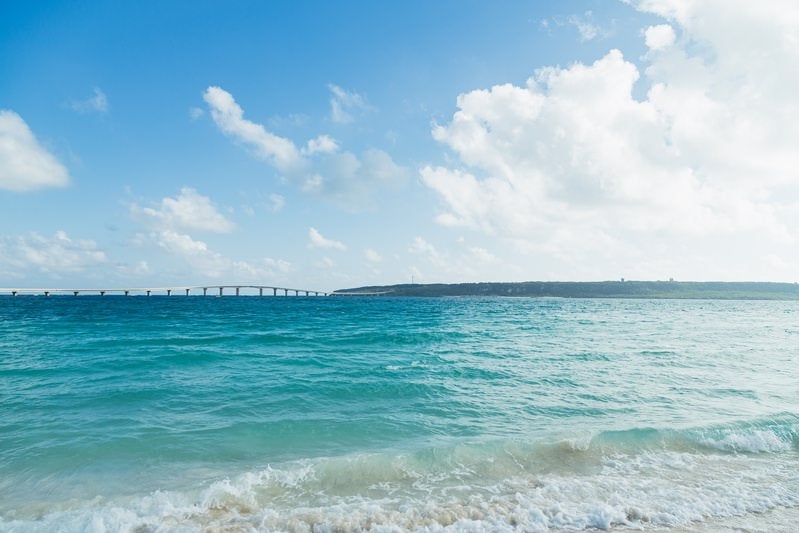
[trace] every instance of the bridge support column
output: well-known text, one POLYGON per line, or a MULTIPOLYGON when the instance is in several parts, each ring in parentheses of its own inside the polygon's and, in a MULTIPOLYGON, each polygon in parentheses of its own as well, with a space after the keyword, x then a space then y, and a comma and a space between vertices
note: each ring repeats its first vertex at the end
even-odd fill
POLYGON ((45 296, 49 296, 49 291, 44 291, 44 294, 45 296))
POLYGON ((241 295, 240 294, 240 287, 236 287, 235 290, 236 297, 237 296, 241 295))
POLYGON ((125 290, 124 293, 125 296, 129 296, 129 291, 127 290, 125 290))
POLYGON ((17 296, 17 291, 12 291, 12 296, 15 296, 13 297, 17 296))
POLYGON ((288 294, 289 290, 288 289, 284 289, 284 296, 288 296, 288 294))
POLYGON ((147 289, 146 294, 148 297, 151 296, 151 292, 152 291, 148 290, 147 289))
POLYGON ((203 290, 203 296, 206 296, 207 294, 207 287, 204 287, 203 290))
POLYGON ((79 292, 80 291, 73 291, 73 295, 76 296, 78 296, 79 292))
POLYGON ((259 288, 259 296, 263 296, 263 288, 261 288, 263 287, 259 288))
POLYGON ((277 294, 277 288, 273 288, 273 296, 276 296, 277 294))
POLYGON ((222 296, 223 294, 223 287, 220 286, 219 289, 219 296, 222 296))
POLYGON ((185 295, 188 296, 189 296, 189 291, 191 290, 187 288, 186 290, 185 288, 185 295))
POLYGON ((167 289, 167 296, 171 296, 171 294, 172 290, 171 289, 167 289))

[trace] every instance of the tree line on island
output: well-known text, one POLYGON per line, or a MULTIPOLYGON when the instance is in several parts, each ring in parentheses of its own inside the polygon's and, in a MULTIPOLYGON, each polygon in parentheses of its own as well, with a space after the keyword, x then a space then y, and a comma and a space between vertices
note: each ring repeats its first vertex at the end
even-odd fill
POLYGON ((332 294, 345 295, 366 295, 408 297, 439 297, 450 296, 457 297, 480 296, 593 298, 660 298, 683 299, 740 299, 799 300, 799 283, 759 282, 701 282, 667 281, 641 281, 621 280, 615 281, 581 282, 547 282, 543 281, 458 283, 454 284, 405 284, 357 287, 337 290, 332 294))

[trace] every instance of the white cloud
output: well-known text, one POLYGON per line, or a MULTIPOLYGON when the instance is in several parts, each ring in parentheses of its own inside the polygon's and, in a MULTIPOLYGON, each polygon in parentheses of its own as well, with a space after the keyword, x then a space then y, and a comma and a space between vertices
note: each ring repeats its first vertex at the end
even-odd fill
POLYGON ((334 84, 330 84, 328 87, 332 95, 330 99, 331 115, 331 119, 335 122, 341 124, 351 123, 354 119, 353 114, 371 109, 364 97, 355 92, 347 91, 334 84))
POLYGON ((312 177, 314 188, 308 190, 325 196, 343 207, 355 209, 369 205, 370 200, 379 190, 396 190, 404 186, 408 178, 407 169, 396 164, 387 152, 377 149, 368 149, 359 158, 350 152, 344 152, 333 154, 319 163, 319 173, 312 177))
POLYGON ((175 230, 163 230, 157 234, 157 244, 166 251, 176 255, 189 256, 199 256, 208 254, 208 248, 206 242, 194 240, 190 235, 177 233, 175 230))
POLYGON ((593 14, 591 11, 587 11, 582 17, 575 15, 569 17, 568 22, 577 29, 583 42, 592 40, 601 34, 601 28, 592 22, 593 14))
POLYGON ((316 267, 325 270, 333 268, 335 266, 335 262, 329 257, 326 256, 321 259, 315 263, 316 267))
POLYGON ((673 254, 679 245, 685 263, 696 266, 693 276, 768 277, 768 270, 744 267, 744 256, 756 248, 791 249, 793 265, 799 266, 794 229, 799 221, 799 195, 795 190, 799 160, 799 106, 794 93, 799 81, 799 44, 799 4, 772 2, 636 1, 638 8, 667 17, 682 37, 675 43, 673 26, 651 26, 644 35, 651 50, 642 72, 616 49, 590 65, 576 64, 566 68, 542 68, 524 86, 500 85, 459 95, 458 109, 448 124, 433 127, 433 137, 453 151, 460 163, 447 166, 426 166, 420 171, 424 183, 438 194, 444 207, 437 219, 443 225, 465 227, 503 238, 526 252, 560 257, 564 264, 595 263, 611 273, 635 263, 676 265, 673 254), (648 88, 644 99, 633 98, 636 83, 648 88))
POLYGON ((58 231, 51 237, 46 237, 36 233, 31 233, 25 236, 9 237, 0 237, 0 274, 16 278, 22 278, 32 273, 39 273, 57 276, 61 274, 72 274, 81 272, 89 268, 106 263, 107 259, 105 252, 99 249, 95 241, 70 238, 66 232, 58 231))
MULTIPOLYGON (((494 279, 498 275, 502 276, 516 267, 503 264, 498 257, 488 250, 478 246, 466 246, 462 239, 457 239, 458 246, 452 247, 437 247, 422 237, 416 236, 407 250, 428 267, 424 278, 428 281, 450 282, 454 280, 463 281, 484 281, 488 279, 494 279)), ((415 266, 417 279, 422 279, 419 268, 415 266)))
POLYGON ((137 219, 159 229, 178 230, 196 230, 217 233, 227 233, 233 230, 235 225, 219 212, 208 197, 202 195, 192 188, 184 187, 176 198, 166 197, 162 199, 159 208, 141 207, 136 204, 131 205, 131 214, 137 219))
POLYGON ((348 248, 342 242, 326 238, 317 230, 312 227, 309 230, 309 242, 308 246, 311 248, 333 249, 344 251, 348 248))
POLYGON ((243 110, 235 101, 232 95, 219 87, 211 86, 204 92, 204 99, 209 106, 213 120, 224 133, 252 147, 256 155, 272 162, 278 169, 286 171, 297 165, 300 161, 300 154, 295 145, 289 140, 273 134, 260 125, 243 118, 243 110))
POLYGON ((378 252, 372 249, 364 249, 364 255, 368 262, 373 263, 380 263, 383 258, 378 252))
POLYGON ((644 31, 646 45, 652 50, 663 50, 673 45, 676 38, 675 33, 671 25, 665 24, 659 24, 661 25, 651 26, 644 31))
POLYGON ((410 253, 425 255, 433 259, 438 259, 440 255, 434 246, 423 238, 419 236, 416 236, 409 249, 410 253))
POLYGON ((93 91, 93 96, 83 100, 73 100, 69 102, 69 105, 72 109, 81 113, 89 113, 93 112, 100 113, 106 113, 109 108, 107 97, 101 89, 95 87, 93 91))
POLYGON ((152 269, 150 267, 148 262, 144 260, 141 260, 133 265, 123 264, 117 264, 116 271, 118 275, 124 278, 137 277, 145 276, 152 273, 152 269))
POLYGON ((143 247, 154 246, 181 262, 191 275, 198 276, 204 279, 224 279, 228 281, 262 283, 272 282, 287 273, 291 268, 291 264, 281 259, 265 258, 249 261, 231 259, 211 249, 205 241, 196 239, 186 232, 195 230, 216 233, 228 233, 236 227, 218 211, 209 198, 201 195, 191 188, 183 188, 176 198, 164 197, 158 208, 141 207, 135 204, 131 205, 130 210, 132 217, 149 228, 149 233, 137 233, 132 240, 132 244, 143 247))
POLYGON ((15 112, 8 110, 0 110, 0 188, 15 191, 29 191, 52 187, 64 187, 69 183, 70 179, 67 169, 51 154, 43 147, 39 143, 25 121, 15 112))
POLYGON ((198 120, 200 118, 205 114, 204 110, 200 108, 196 107, 191 107, 189 110, 189 116, 192 121, 198 120))
POLYGON ((270 210, 276 213, 282 210, 285 205, 285 198, 284 196, 274 193, 269 195, 270 206, 270 210))
POLYGON ((303 154, 312 155, 317 153, 328 154, 338 151, 339 147, 335 139, 327 135, 320 135, 320 136, 307 142, 306 147, 302 149, 303 154))
POLYGON ((191 275, 205 279, 222 279, 226 281, 261 283, 271 283, 289 273, 292 267, 290 263, 282 259, 264 258, 253 261, 233 260, 209 248, 206 242, 195 239, 187 234, 167 229, 153 232, 146 235, 139 234, 135 243, 140 246, 155 245, 172 257, 181 261, 184 268, 187 268, 191 275))
POLYGON ((468 248, 468 252, 475 261, 481 264, 493 264, 498 262, 499 260, 495 255, 482 247, 473 246, 468 248))
MULTIPOLYGON (((371 198, 381 189, 395 189, 404 185, 408 178, 408 171, 394 162, 388 153, 378 149, 368 149, 359 157, 351 152, 341 149, 337 141, 328 135, 320 135, 308 141, 302 148, 298 148, 291 140, 279 137, 269 132, 261 125, 243 119, 243 112, 231 94, 218 87, 209 87, 205 94, 205 98, 211 108, 211 112, 218 127, 225 133, 255 148, 257 154, 271 162, 283 175, 286 180, 294 183, 305 193, 322 196, 347 209, 359 209, 370 205, 371 198)), ((355 107, 359 99, 335 86, 330 89, 340 96, 342 102, 348 102, 355 107)))

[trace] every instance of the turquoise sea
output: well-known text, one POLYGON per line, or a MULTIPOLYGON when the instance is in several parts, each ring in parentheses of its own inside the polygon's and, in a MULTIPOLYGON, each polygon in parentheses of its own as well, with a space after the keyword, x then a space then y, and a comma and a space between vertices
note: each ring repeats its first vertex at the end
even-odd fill
POLYGON ((799 306, 798 302, 474 298, 240 297, 0 296, 0 531, 293 531, 575 531, 599 529, 661 531, 797 531, 799 522, 799 306))

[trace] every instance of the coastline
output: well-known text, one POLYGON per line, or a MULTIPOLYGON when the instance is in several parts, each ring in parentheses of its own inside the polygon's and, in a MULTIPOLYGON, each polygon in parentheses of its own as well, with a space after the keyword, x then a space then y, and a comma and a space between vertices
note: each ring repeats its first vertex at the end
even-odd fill
POLYGON ((487 282, 443 284, 403 284, 355 287, 335 290, 331 295, 353 296, 360 295, 400 297, 441 297, 445 296, 476 297, 480 296, 587 298, 686 299, 734 300, 799 300, 799 284, 782 282, 746 282, 648 281, 622 280, 585 282, 565 281, 487 282))

